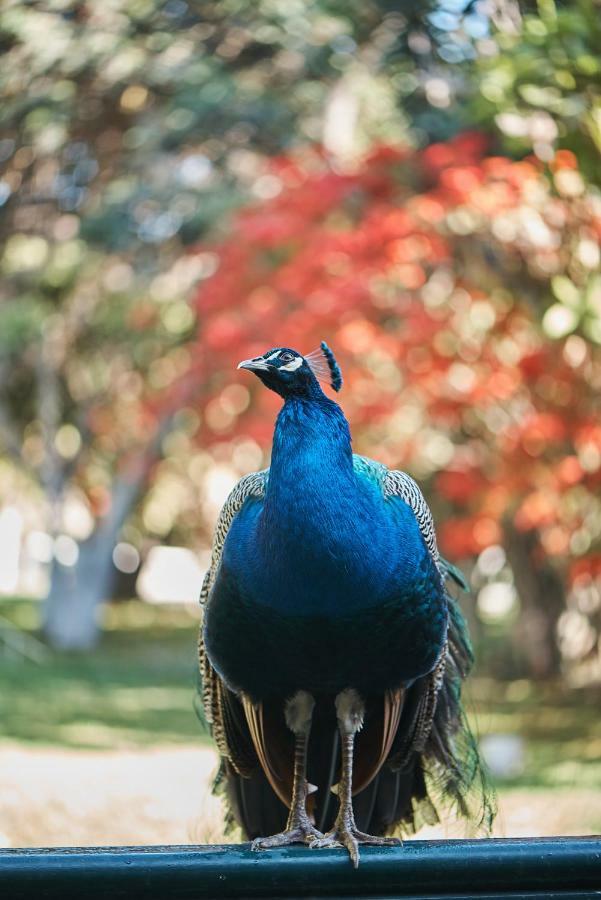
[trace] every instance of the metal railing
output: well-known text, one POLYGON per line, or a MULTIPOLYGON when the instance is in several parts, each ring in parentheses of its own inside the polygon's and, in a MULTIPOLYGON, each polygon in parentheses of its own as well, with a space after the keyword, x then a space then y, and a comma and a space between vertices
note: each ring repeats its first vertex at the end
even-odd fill
POLYGON ((7 900, 33 898, 47 900, 77 898, 92 900, 142 897, 146 900, 200 900, 204 898, 284 898, 357 897, 444 900, 474 898, 493 900, 500 898, 582 900, 601 896, 601 838, 503 839, 452 841, 409 841, 399 848, 362 848, 360 869, 354 871, 344 850, 312 850, 302 847, 253 854, 246 845, 94 848, 18 849, 0 850, 0 896, 7 900))

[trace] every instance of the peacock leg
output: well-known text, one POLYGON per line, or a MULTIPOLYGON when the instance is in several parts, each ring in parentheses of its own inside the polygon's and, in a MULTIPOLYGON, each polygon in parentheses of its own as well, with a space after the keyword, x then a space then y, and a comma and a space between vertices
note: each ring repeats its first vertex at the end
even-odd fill
POLYGON ((306 801, 309 790, 306 776, 308 743, 315 703, 313 697, 305 691, 298 691, 286 704, 285 710, 286 724, 295 736, 295 752, 292 795, 290 809, 285 831, 268 837, 258 837, 252 843, 251 850, 261 850, 284 846, 292 843, 305 842, 323 837, 322 833, 316 829, 310 819, 306 809, 306 801))
POLYGON ((322 838, 313 840, 309 846, 316 848, 346 847, 350 855, 354 867, 357 868, 359 863, 359 844, 384 845, 397 845, 401 843, 399 839, 368 835, 358 830, 355 823, 352 801, 353 756, 355 736, 362 726, 364 715, 364 704, 355 689, 346 689, 336 697, 336 711, 341 740, 341 775, 338 787, 339 809, 333 829, 322 838))

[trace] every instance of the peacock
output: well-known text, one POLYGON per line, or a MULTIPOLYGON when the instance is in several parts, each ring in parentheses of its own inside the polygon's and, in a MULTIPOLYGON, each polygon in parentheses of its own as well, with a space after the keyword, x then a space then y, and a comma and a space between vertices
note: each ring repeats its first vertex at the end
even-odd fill
POLYGON ((283 398, 274 433, 270 468, 244 476, 230 493, 217 522, 210 566, 201 591, 203 614, 199 645, 203 708, 222 760, 217 782, 225 796, 229 823, 239 825, 255 851, 302 842, 313 848, 346 847, 355 868, 359 862, 359 845, 398 844, 400 835, 437 822, 444 805, 486 831, 494 818, 494 799, 461 703, 461 687, 473 661, 465 620, 449 586, 468 588, 461 573, 439 555, 431 513, 417 484, 409 475, 352 452, 349 426, 340 406, 323 392, 320 382, 328 381, 336 392, 342 385, 341 369, 324 341, 318 350, 305 355, 284 346, 238 364, 283 398))

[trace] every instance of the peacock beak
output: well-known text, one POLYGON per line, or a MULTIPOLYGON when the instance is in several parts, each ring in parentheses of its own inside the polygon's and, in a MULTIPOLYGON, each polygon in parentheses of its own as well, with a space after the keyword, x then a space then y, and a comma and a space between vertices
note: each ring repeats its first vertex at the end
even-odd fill
POLYGON ((251 359, 243 360, 238 364, 237 369, 246 369, 252 371, 265 371, 270 369, 270 367, 262 357, 259 357, 251 359))

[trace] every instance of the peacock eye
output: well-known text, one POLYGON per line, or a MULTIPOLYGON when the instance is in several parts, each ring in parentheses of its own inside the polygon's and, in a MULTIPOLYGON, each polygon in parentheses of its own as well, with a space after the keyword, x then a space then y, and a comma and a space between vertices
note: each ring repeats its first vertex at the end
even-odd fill
POLYGON ((288 352, 285 352, 280 355, 280 360, 284 362, 292 361, 295 358, 294 355, 288 352))

